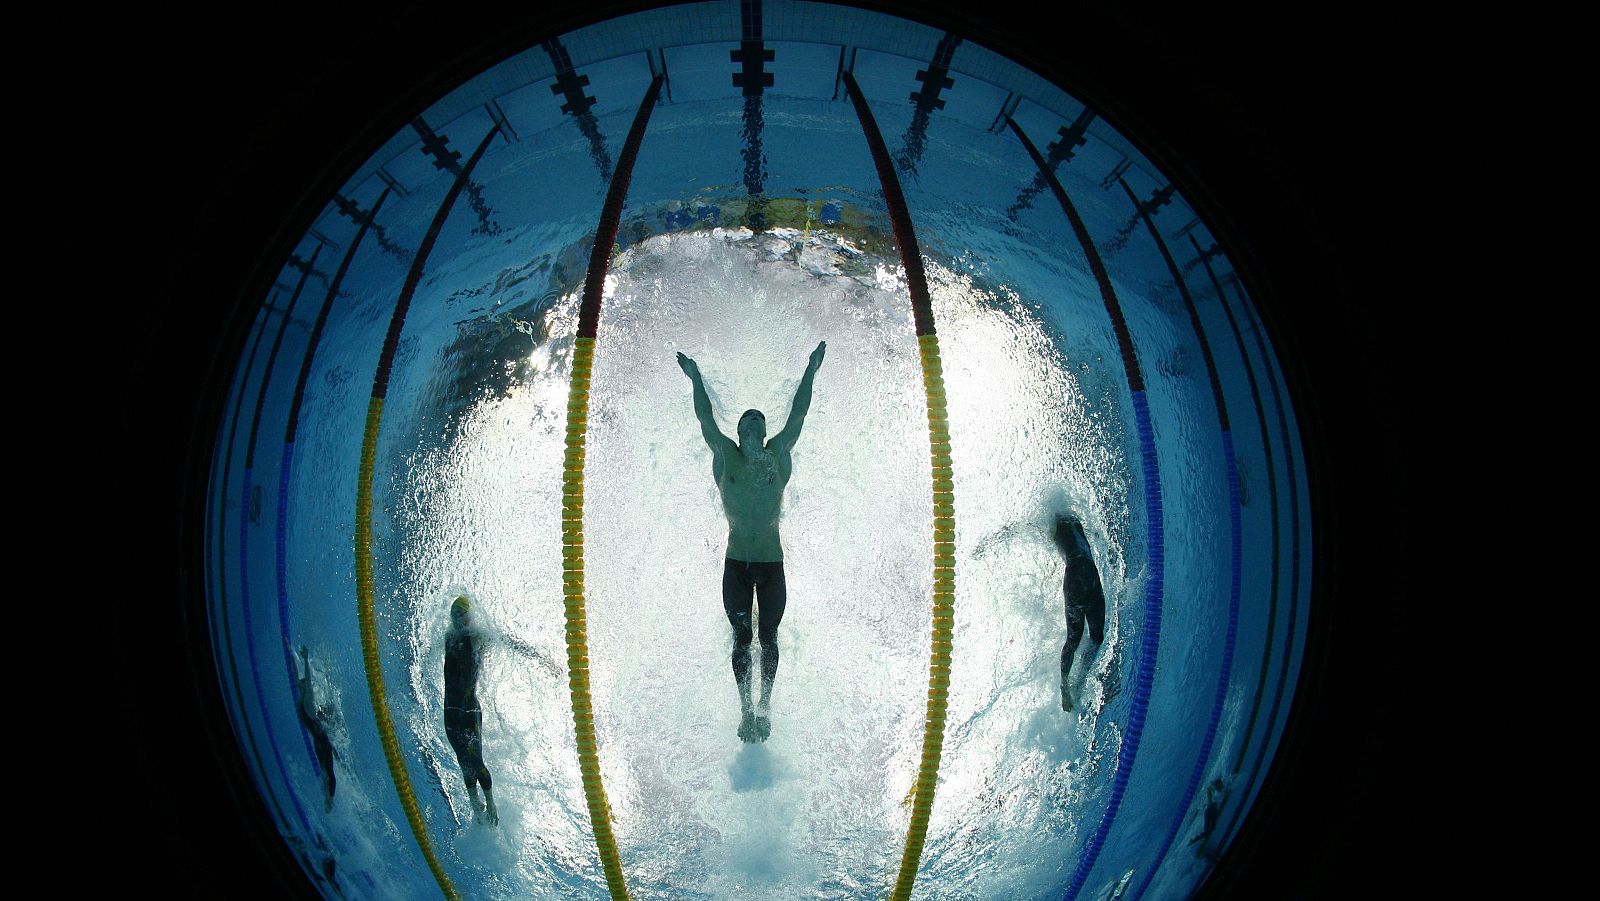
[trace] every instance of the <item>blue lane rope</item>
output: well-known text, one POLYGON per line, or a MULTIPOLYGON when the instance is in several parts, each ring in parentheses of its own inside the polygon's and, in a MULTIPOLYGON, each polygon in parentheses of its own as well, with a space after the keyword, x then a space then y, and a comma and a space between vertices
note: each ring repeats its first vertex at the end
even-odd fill
MULTIPOLYGON (((292 642, 288 626, 289 616, 286 577, 286 536, 287 498, 293 454, 293 443, 285 444, 279 472, 276 534, 275 539, 275 558, 279 627, 291 695, 299 702, 297 681, 292 652, 292 642)), ((302 723, 299 732, 314 774, 320 778, 322 773, 309 730, 302 723)))
MULTIPOLYGON (((1275 616, 1280 585, 1281 535, 1276 472, 1271 431, 1269 427, 1258 381, 1237 318, 1227 300, 1226 294, 1211 264, 1209 255, 1202 250, 1199 243, 1191 232, 1188 240, 1204 266, 1220 305, 1226 316, 1246 374, 1263 448, 1270 515, 1271 541, 1269 608, 1275 616)), ((1239 761, 1243 759, 1249 740, 1261 694, 1265 692, 1266 659, 1265 655, 1249 726, 1245 731, 1239 761)), ((1250 797, 1247 791, 1234 793, 1242 802, 1250 797)), ((1272 631, 1269 627, 1266 640, 1270 651, 1272 631)), ((1224 838, 1231 831, 1231 827, 1223 831, 1224 838)), ((1269 626, 1275 620, 1269 617, 1269 626)))
MULTIPOLYGON (((219 664, 218 675, 232 699, 236 730, 244 735, 243 752, 254 761, 256 772, 265 774, 268 770, 249 717, 236 654, 233 647, 233 626, 229 611, 225 572, 220 576, 217 601, 218 623, 213 639, 221 649, 227 665, 226 679, 219 664)), ((291 822, 276 791, 264 779, 259 781, 278 823, 285 827, 291 822)), ((230 422, 227 457, 232 456, 241 413, 245 405, 241 402, 236 406, 230 422)), ((303 288, 307 274, 304 270, 279 325, 279 337, 288 319, 294 302, 303 288)), ((246 490, 241 514, 248 517, 248 487, 250 479, 250 449, 247 444, 245 467, 246 490)), ((219 553, 225 560, 227 525, 219 519, 218 530, 219 553)), ((226 503, 231 481, 229 468, 225 464, 219 497, 226 503)), ((244 561, 245 547, 241 544, 240 591, 247 591, 248 577, 244 561)), ((264 368, 258 387, 258 400, 270 378, 272 366, 269 362, 264 368)), ((246 620, 246 642, 253 675, 255 671, 255 660, 250 640, 251 630, 246 620)), ((266 330, 263 318, 263 327, 246 367, 253 367, 255 353, 266 330)), ((242 385, 239 400, 243 400, 245 390, 242 385)), ((303 824, 304 815, 295 804, 303 824)), ((258 683, 257 704, 261 702, 258 683)), ((247 611, 248 600, 241 602, 247 611)))
POLYGON ((1231 553, 1232 571, 1230 581, 1228 619, 1222 665, 1204 738, 1184 794, 1161 847, 1130 901, 1139 901, 1157 873, 1177 836, 1202 782, 1218 729, 1230 679, 1238 629, 1242 571, 1242 527, 1239 483, 1232 432, 1223 431, 1224 456, 1227 468, 1230 522, 1232 536, 1231 553))
POLYGON ((261 418, 282 342, 299 299, 321 249, 320 244, 313 248, 310 258, 303 266, 300 278, 281 319, 263 371, 246 447, 246 458, 239 515, 239 558, 240 580, 239 601, 243 615, 248 663, 257 703, 273 761, 303 830, 310 832, 310 823, 283 760, 272 724, 271 710, 266 701, 256 648, 249 589, 250 577, 248 549, 249 545, 251 496, 253 488, 254 458, 261 418))
POLYGON ((1243 291, 1236 283, 1247 319, 1255 335, 1258 352, 1272 395, 1280 432, 1280 443, 1284 451, 1291 510, 1290 593, 1289 615, 1285 635, 1285 645, 1266 731, 1261 740, 1244 795, 1230 822, 1225 837, 1230 841, 1246 808, 1245 802, 1259 779, 1267 748, 1271 743, 1289 669, 1290 653, 1293 649, 1300 604, 1301 543, 1298 483, 1295 474, 1289 426, 1276 373, 1259 324, 1243 291))
POLYGON ((1077 897, 1102 849, 1118 811, 1140 744, 1159 647, 1164 585, 1164 530, 1160 476, 1142 373, 1129 329, 1104 264, 1083 220, 1052 169, 1018 124, 1008 116, 1006 121, 1046 181, 1068 219, 1093 274, 1115 334, 1128 382, 1138 430, 1148 526, 1148 578, 1145 584, 1143 633, 1129 719, 1119 753, 1110 798, 1096 831, 1083 850, 1064 899, 1071 901, 1077 897))
POLYGON ((1158 871, 1188 814, 1208 765, 1229 683, 1236 643, 1240 598, 1242 563, 1242 528, 1237 466, 1226 399, 1212 349, 1197 307, 1184 278, 1146 205, 1142 204, 1123 178, 1117 179, 1152 238, 1182 299, 1205 365, 1219 426, 1227 481, 1230 530, 1230 569, 1228 603, 1228 621, 1222 663, 1207 725, 1189 781, 1162 845, 1153 863, 1145 869, 1144 876, 1131 901, 1138 901, 1158 871))
MULTIPOLYGON (((303 356, 287 421, 279 477, 275 534, 276 582, 279 627, 285 666, 291 693, 297 694, 298 688, 292 646, 287 578, 287 550, 286 531, 290 477, 294 458, 297 430, 305 392, 314 359, 332 306, 357 250, 393 188, 385 186, 373 206, 359 221, 359 227, 331 282, 310 334, 308 345, 303 356)), ((320 778, 322 773, 309 730, 301 723, 300 730, 303 744, 314 773, 320 778)))
POLYGON ((1146 392, 1139 391, 1132 394, 1142 458, 1141 462, 1146 488, 1146 518, 1150 525, 1148 558, 1150 574, 1145 586, 1141 648, 1131 707, 1108 802, 1097 829, 1082 853, 1064 898, 1070 901, 1078 896, 1103 846, 1119 811, 1137 754, 1147 714, 1159 644, 1164 582, 1164 524, 1153 433, 1146 392))
POLYGON ((309 833, 310 823, 287 771, 271 723, 270 709, 267 704, 254 643, 253 618, 250 613, 248 585, 249 577, 247 548, 249 540, 249 496, 253 470, 246 468, 244 489, 240 514, 240 548, 239 557, 241 576, 240 602, 244 610, 245 636, 251 678, 254 684, 256 700, 259 707, 267 738, 269 751, 302 829, 309 833))
MULTIPOLYGON (((221 483, 219 494, 224 511, 227 497, 227 467, 233 452, 236 426, 251 369, 271 313, 271 306, 278 296, 275 291, 269 301, 258 314, 254 337, 244 365, 240 368, 234 392, 230 396, 234 412, 226 439, 220 440, 214 449, 210 485, 221 483)), ((226 575, 219 573, 215 563, 216 545, 225 542, 226 528, 220 524, 215 505, 207 504, 205 563, 209 586, 215 590, 219 599, 225 597, 226 575)), ((219 674, 223 672, 223 643, 219 629, 219 617, 207 615, 215 669, 219 674)))

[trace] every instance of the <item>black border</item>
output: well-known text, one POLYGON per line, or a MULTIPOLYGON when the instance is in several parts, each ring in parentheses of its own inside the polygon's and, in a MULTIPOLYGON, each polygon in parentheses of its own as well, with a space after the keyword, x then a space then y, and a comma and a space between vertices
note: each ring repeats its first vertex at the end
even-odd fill
MULTIPOLYGON (((1249 267, 1252 291, 1287 369, 1310 460, 1317 560, 1311 646, 1285 743, 1258 808, 1205 894, 1213 898, 1339 897, 1368 887, 1373 859, 1390 860, 1389 793, 1378 788, 1395 715, 1373 698, 1392 693, 1397 672, 1378 666, 1381 648, 1366 654, 1366 616, 1403 600, 1409 584, 1400 565, 1402 427, 1413 331, 1396 290, 1404 231, 1395 221, 1410 135, 1408 36, 1375 5, 1291 12, 1096 3, 1044 15, 1020 0, 972 3, 855 2, 949 28, 1003 51, 1087 99, 1167 170, 1220 229, 1232 255, 1249 267)), ((255 301, 322 198, 412 113, 486 65, 542 37, 654 3, 556 0, 516 19, 431 7, 352 10, 284 3, 227 25, 157 13, 133 23, 100 58, 107 71, 92 89, 114 97, 104 124, 125 143, 104 148, 96 162, 121 227, 137 234, 128 250, 136 313, 120 321, 127 381, 110 419, 144 471, 128 499, 150 524, 129 548, 128 579, 149 600, 117 607, 114 630, 146 630, 132 658, 107 660, 161 688, 119 705, 137 765, 112 833, 149 883, 179 897, 230 894, 296 897, 309 889, 266 821, 222 717, 198 604, 201 491, 232 359, 243 344, 255 301)))

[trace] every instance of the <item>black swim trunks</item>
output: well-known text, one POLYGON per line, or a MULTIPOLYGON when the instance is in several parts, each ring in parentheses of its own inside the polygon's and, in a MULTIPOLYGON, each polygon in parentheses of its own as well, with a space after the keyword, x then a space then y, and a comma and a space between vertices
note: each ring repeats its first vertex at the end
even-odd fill
POLYGON ((760 620, 760 641, 765 646, 776 645, 776 632, 784 614, 786 603, 786 585, 782 561, 766 562, 747 562, 726 558, 722 584, 724 608, 734 632, 737 646, 748 645, 752 639, 751 618, 753 592, 759 604, 760 620))
POLYGON ((481 708, 464 709, 446 706, 445 711, 446 734, 463 772, 471 781, 481 781, 486 787, 492 783, 482 756, 481 708))
POLYGON ((445 669, 445 716, 446 734, 469 786, 476 780, 489 787, 490 776, 482 757, 482 715, 476 692, 481 662, 481 650, 478 639, 470 632, 451 632, 446 642, 445 669))

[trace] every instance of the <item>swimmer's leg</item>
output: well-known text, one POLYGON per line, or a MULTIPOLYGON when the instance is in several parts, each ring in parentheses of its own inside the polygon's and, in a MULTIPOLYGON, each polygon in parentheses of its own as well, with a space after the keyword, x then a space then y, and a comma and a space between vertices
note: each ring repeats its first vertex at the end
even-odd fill
POLYGON ((478 782, 482 786, 485 804, 485 818, 490 825, 498 825, 498 816, 492 792, 492 780, 489 772, 480 755, 478 762, 478 782))
POLYGON ((1073 710, 1070 692, 1070 670, 1074 655, 1083 635, 1085 622, 1084 609, 1069 602, 1066 606, 1067 637, 1062 649, 1060 663, 1060 685, 1062 710, 1073 710))
POLYGON ((748 564, 728 558, 725 562, 722 590, 724 607, 733 631, 734 643, 731 662, 740 699, 741 718, 737 736, 748 742, 754 739, 755 722, 751 699, 750 672, 750 647, 752 639, 751 612, 754 584, 748 572, 748 564))
POLYGON ((311 731, 317 760, 322 772, 325 795, 325 809, 331 811, 336 787, 333 765, 333 748, 323 728, 318 723, 311 731))
POLYGON ((1084 604, 1084 612, 1090 638, 1097 647, 1104 642, 1105 609, 1104 593, 1096 579, 1086 593, 1088 602, 1084 604))
POLYGON ((756 736, 763 741, 770 736, 770 701, 780 657, 776 634, 786 607, 786 582, 781 562, 762 564, 763 572, 757 587, 760 608, 760 622, 759 639, 761 647, 762 677, 759 712, 756 718, 756 736))
POLYGON ((493 807, 489 773, 482 760, 481 737, 482 710, 456 712, 446 709, 446 734, 456 758, 475 813, 479 815, 485 814, 485 804, 478 794, 478 784, 482 783, 489 798, 487 812, 492 822, 496 820, 493 807))

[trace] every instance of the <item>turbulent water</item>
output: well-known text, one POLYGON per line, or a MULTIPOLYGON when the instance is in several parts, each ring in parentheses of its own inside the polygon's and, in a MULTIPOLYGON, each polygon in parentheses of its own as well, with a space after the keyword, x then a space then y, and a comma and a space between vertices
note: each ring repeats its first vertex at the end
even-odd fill
MULTIPOLYGON (((659 235, 620 254, 608 277, 590 407, 585 519, 590 655, 602 770, 630 889, 639 898, 862 897, 893 883, 910 813, 906 800, 920 759, 930 631, 931 507, 926 411, 908 296, 899 270, 834 234, 722 229, 659 235), (726 435, 746 407, 763 409, 772 434, 782 427, 809 352, 822 339, 829 343, 786 493, 783 531, 788 594, 769 742, 742 744, 719 584, 727 532, 677 351, 696 358, 726 435)), ((1118 748, 1119 728, 1100 710, 1132 630, 1120 611, 1138 595, 1137 553, 1130 552, 1128 438, 1116 393, 1082 381, 1085 371, 1016 294, 934 262, 928 271, 947 381, 955 465, 958 579, 954 666, 944 757, 919 886, 991 898, 1058 894, 1118 748), (1085 521, 1108 593, 1107 643, 1089 660, 1077 711, 1061 711, 1057 671, 1062 637, 1061 560, 1047 534, 1052 511, 1069 508, 1085 521)), ((527 331, 539 337, 512 388, 473 399, 450 429, 428 430, 405 454, 386 526, 398 557, 380 561, 405 611, 393 625, 411 655, 390 694, 404 735, 417 741, 415 783, 446 865, 474 897, 606 897, 577 769, 566 680, 558 522, 566 401, 578 297, 555 301, 527 331), (441 724, 443 640, 449 599, 464 591, 476 597, 491 639, 482 679, 485 751, 502 817, 498 829, 476 824, 441 724)))

